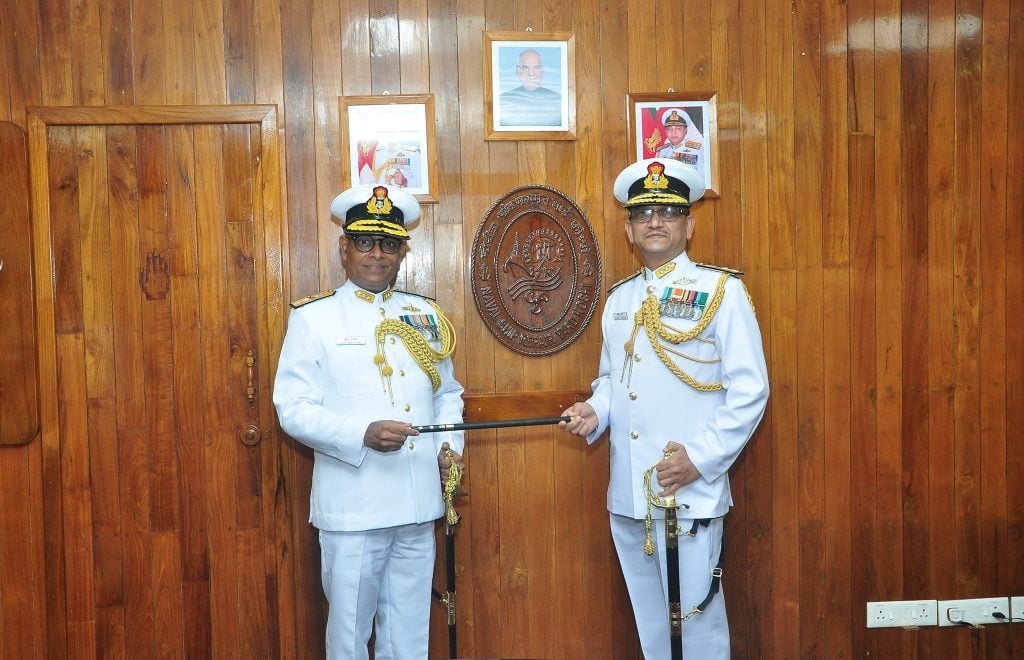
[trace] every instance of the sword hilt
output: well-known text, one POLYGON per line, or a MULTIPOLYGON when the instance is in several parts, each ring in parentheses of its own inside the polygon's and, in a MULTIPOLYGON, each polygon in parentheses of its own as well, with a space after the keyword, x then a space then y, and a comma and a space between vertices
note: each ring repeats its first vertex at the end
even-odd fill
MULTIPOLYGON (((690 509, 689 505, 684 503, 678 503, 674 495, 663 497, 659 496, 653 491, 652 482, 653 476, 656 466, 652 466, 645 471, 643 476, 647 503, 647 513, 645 519, 645 542, 643 548, 644 553, 648 556, 653 555, 654 547, 652 530, 653 520, 652 512, 653 508, 665 509, 666 529, 666 542, 675 545, 678 538, 678 527, 676 521, 676 515, 678 508, 690 509)), ((664 458, 669 458, 673 452, 664 452, 664 458)))

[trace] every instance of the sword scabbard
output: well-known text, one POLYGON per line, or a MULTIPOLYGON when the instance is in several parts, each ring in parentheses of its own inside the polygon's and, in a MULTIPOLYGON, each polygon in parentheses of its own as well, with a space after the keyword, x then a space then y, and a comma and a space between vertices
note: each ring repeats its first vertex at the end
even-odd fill
POLYGON ((443 600, 447 608, 447 625, 452 626, 456 625, 456 595, 455 591, 447 591, 443 600))
POLYGON ((682 637, 682 621, 681 606, 679 602, 669 602, 669 609, 670 637, 682 637))
POLYGON ((672 656, 673 660, 678 660, 682 658, 682 616, 681 612, 678 555, 678 546, 679 530, 675 497, 671 496, 665 498, 665 552, 668 587, 668 614, 672 656))
POLYGON ((670 550, 678 550, 678 545, 679 529, 677 519, 677 511, 674 497, 670 496, 665 499, 665 522, 666 548, 670 550))

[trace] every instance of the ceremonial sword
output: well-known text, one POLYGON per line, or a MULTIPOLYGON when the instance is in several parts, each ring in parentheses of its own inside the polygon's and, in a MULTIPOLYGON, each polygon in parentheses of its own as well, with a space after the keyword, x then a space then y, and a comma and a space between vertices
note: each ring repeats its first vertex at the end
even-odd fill
MULTIPOLYGON (((656 466, 652 466, 644 472, 645 493, 648 505, 645 526, 647 537, 642 551, 649 556, 655 551, 651 534, 652 522, 651 507, 664 509, 665 533, 665 559, 667 579, 668 615, 671 660, 683 660, 682 629, 683 618, 681 611, 681 602, 679 575, 678 542, 679 532, 677 510, 679 506, 690 508, 685 504, 677 504, 674 494, 659 498, 652 490, 652 481, 656 466)), ((664 452, 664 458, 668 459, 673 452, 664 452)))
POLYGON ((462 469, 456 462, 454 452, 449 448, 445 453, 450 463, 448 476, 443 485, 443 499, 445 506, 445 544, 446 566, 446 592, 441 594, 434 589, 434 594, 446 608, 448 630, 449 658, 454 659, 458 657, 457 648, 456 613, 456 573, 454 528, 461 518, 454 508, 454 499, 460 488, 462 476, 462 469))
MULTIPOLYGON (((651 507, 661 508, 665 510, 665 556, 668 587, 668 608, 671 660, 683 660, 682 623, 692 617, 703 613, 720 589, 723 572, 722 568, 724 560, 724 541, 720 548, 718 563, 712 570, 712 578, 706 598, 683 616, 681 609, 681 602, 678 559, 678 540, 680 535, 677 512, 679 506, 689 509, 687 504, 677 504, 674 494, 662 498, 655 495, 651 489, 651 481, 655 466, 644 472, 644 477, 648 508, 645 526, 647 537, 642 551, 649 556, 655 551, 651 532, 652 524, 651 507)), ((699 526, 708 527, 711 519, 698 519, 693 521, 691 529, 681 534, 691 537, 695 536, 699 526)))

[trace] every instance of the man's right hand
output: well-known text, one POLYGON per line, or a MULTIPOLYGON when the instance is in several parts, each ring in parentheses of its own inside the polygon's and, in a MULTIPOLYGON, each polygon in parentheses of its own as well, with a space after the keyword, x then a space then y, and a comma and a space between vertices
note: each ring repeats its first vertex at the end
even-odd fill
POLYGON ((364 434, 363 444, 368 448, 384 452, 392 452, 401 449, 408 437, 419 435, 419 431, 415 430, 410 423, 390 420, 381 420, 370 423, 364 434))
POLYGON ((569 416, 573 419, 568 422, 559 422, 559 426, 568 432, 585 438, 597 428, 598 424, 598 418, 594 409, 587 402, 577 402, 562 412, 562 416, 569 416))

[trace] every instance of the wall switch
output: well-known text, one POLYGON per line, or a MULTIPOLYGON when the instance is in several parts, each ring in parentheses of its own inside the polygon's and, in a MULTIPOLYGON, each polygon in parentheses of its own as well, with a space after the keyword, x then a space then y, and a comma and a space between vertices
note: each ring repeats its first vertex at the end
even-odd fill
POLYGON ((910 601, 891 601, 867 602, 867 628, 879 628, 898 627, 911 628, 923 626, 933 626, 937 624, 937 600, 914 600, 910 601))
POLYGON ((1009 623, 1010 619, 1009 598, 1002 597, 998 598, 990 598, 947 600, 938 601, 938 620, 939 626, 956 626, 960 625, 975 626, 1009 623))
POLYGON ((1012 622, 1016 623, 1020 623, 1024 622, 1024 596, 1014 596, 1010 598, 1010 606, 1012 622))

